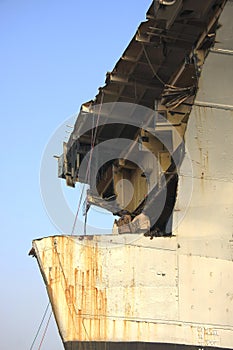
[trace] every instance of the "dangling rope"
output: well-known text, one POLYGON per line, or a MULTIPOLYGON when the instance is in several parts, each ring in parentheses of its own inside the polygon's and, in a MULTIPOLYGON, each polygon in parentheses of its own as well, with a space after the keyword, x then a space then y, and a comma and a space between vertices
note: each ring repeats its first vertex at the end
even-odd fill
MULTIPOLYGON (((71 235, 73 235, 75 230, 76 225, 79 212, 81 205, 82 200, 84 191, 84 185, 87 181, 90 182, 90 174, 91 162, 94 148, 97 134, 97 130, 99 122, 101 112, 103 103, 104 93, 102 89, 101 94, 102 92, 97 118, 95 129, 95 132, 93 132, 94 126, 94 117, 93 120, 93 125, 91 139, 91 147, 90 154, 88 162, 87 169, 83 186, 80 198, 78 205, 77 211, 75 217, 74 223, 72 229, 71 235)), ((85 233, 86 235, 86 228, 84 228, 85 233)), ((86 219, 85 221, 85 226, 86 224, 86 219)))
POLYGON ((71 233, 71 237, 74 233, 74 232, 76 225, 77 220, 80 208, 83 196, 84 190, 84 185, 85 187, 84 183, 83 185, 79 201, 77 211, 75 217, 75 218, 72 229, 71 233))
POLYGON ((47 322, 43 335, 39 346, 38 349, 39 350, 40 350, 44 340, 45 336, 47 332, 50 320, 52 315, 52 310, 51 312, 47 322))
MULTIPOLYGON (((153 66, 153 65, 149 57, 144 44, 142 42, 143 51, 147 60, 148 63, 154 75, 164 87, 166 91, 166 89, 170 89, 176 92, 179 92, 186 91, 186 92, 191 90, 191 91, 195 88, 194 84, 193 86, 184 87, 186 88, 179 87, 172 85, 167 84, 165 81, 163 81, 157 73, 153 66)), ((187 96, 187 97, 188 98, 190 95, 187 96)), ((182 101, 181 104, 183 101, 182 99, 182 101)), ((181 103, 177 104, 178 105, 181 103)))
POLYGON ((147 52, 144 44, 142 42, 143 53, 144 51, 145 56, 150 67, 154 75, 159 81, 161 84, 165 86, 166 84, 159 76, 153 66, 153 64, 152 64, 147 52))
POLYGON ((35 343, 40 331, 44 321, 50 305, 50 303, 49 301, 47 305, 41 321, 36 334, 33 341, 31 346, 30 349, 31 350, 33 349, 35 343))

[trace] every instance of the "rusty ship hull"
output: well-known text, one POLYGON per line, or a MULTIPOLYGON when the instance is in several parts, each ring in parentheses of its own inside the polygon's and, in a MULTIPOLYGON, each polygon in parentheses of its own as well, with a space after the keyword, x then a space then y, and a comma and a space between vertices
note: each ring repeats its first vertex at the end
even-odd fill
POLYGON ((125 234, 123 235, 89 236, 76 237, 72 236, 59 236, 44 238, 33 243, 40 266, 63 341, 66 349, 88 349, 142 349, 169 349, 232 348, 233 339, 232 320, 232 262, 216 257, 207 257, 207 248, 203 249, 203 256, 190 253, 186 254, 176 247, 179 241, 178 237, 161 237, 148 242, 148 238, 137 234, 125 234))
MULTIPOLYGON (((170 36, 168 44, 173 45, 171 38, 181 22, 197 31, 194 41, 187 46, 188 38, 177 36, 175 44, 185 55, 174 58, 174 71, 168 69, 168 82, 175 84, 186 84, 195 79, 198 88, 188 92, 187 96, 176 96, 175 101, 169 100, 170 94, 165 93, 159 84, 152 86, 151 79, 140 83, 144 90, 137 103, 148 107, 156 105, 164 112, 165 111, 184 142, 187 149, 178 165, 176 189, 167 186, 175 197, 172 203, 172 222, 170 221, 171 209, 163 212, 151 231, 151 239, 140 232, 103 235, 63 235, 34 240, 33 245, 65 349, 125 349, 143 349, 147 350, 162 349, 233 349, 233 195, 233 158, 232 154, 233 112, 232 96, 233 86, 233 41, 232 28, 233 1, 184 2, 178 1, 153 1, 157 11, 155 16, 149 9, 149 21, 157 20, 156 24, 166 28, 166 36, 170 36), (198 60, 187 60, 187 53, 196 44, 195 56, 198 60), (165 224, 170 227, 167 232, 164 228, 165 224)), ((113 81, 116 76, 116 69, 109 77, 104 88, 106 102, 130 100, 130 96, 122 97, 129 91, 130 79, 113 81), (109 89, 118 84, 124 85, 120 91, 110 95, 109 89)), ((78 179, 73 175, 77 169, 67 169, 67 164, 72 166, 72 139, 67 145, 66 159, 61 177, 66 178, 67 184, 73 186, 78 179)), ((135 58, 125 57, 124 62, 145 68, 146 64, 138 52, 135 58)), ((132 202, 128 208, 136 215, 144 203, 139 188, 138 207, 132 202)), ((135 40, 147 42, 143 35, 131 42, 129 49, 135 48, 135 40)), ((102 199, 95 203, 93 195, 93 204, 108 208, 102 199)), ((114 175, 112 184, 105 192, 112 195, 114 188, 114 175)), ((174 153, 180 150, 179 143, 174 141, 173 148, 174 153)), ((164 66, 162 62, 159 73, 165 80, 164 66)), ((169 170, 172 165, 168 162, 163 167, 169 170)), ((82 128, 77 122, 75 134, 82 128)), ((157 205, 152 199, 150 208, 157 205)), ((100 95, 95 98, 99 104, 100 95)), ((100 179, 100 188, 104 188, 100 179)), ((157 35, 151 35, 152 40, 157 35)), ((150 46, 149 40, 145 45, 150 46)))

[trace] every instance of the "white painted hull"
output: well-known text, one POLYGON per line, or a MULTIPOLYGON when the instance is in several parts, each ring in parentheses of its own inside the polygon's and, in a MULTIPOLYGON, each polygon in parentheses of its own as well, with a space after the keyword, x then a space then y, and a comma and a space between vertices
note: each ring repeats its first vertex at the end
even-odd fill
POLYGON ((57 236, 34 241, 34 246, 39 264, 42 271, 57 322, 64 344, 74 342, 108 342, 181 344, 200 347, 211 346, 222 348, 232 348, 233 340, 233 279, 232 274, 233 262, 221 259, 204 257, 199 255, 183 254, 179 246, 178 237, 158 238, 151 241, 142 235, 132 234, 87 237, 57 236))
POLYGON ((215 45, 206 59, 199 82, 199 90, 189 119, 185 137, 185 143, 188 151, 180 170, 177 196, 173 221, 173 237, 162 237, 151 240, 139 234, 132 234, 97 236, 64 236, 50 237, 34 241, 33 245, 45 282, 60 332, 66 349, 81 349, 83 344, 88 348, 113 349, 117 348, 128 349, 171 349, 173 345, 182 350, 186 345, 193 349, 216 348, 233 348, 233 152, 233 56, 232 23, 233 1, 228 1, 220 18, 225 24, 218 32, 215 45), (191 159, 192 169, 187 166, 188 155, 191 159), (191 196, 186 196, 192 186, 191 196))

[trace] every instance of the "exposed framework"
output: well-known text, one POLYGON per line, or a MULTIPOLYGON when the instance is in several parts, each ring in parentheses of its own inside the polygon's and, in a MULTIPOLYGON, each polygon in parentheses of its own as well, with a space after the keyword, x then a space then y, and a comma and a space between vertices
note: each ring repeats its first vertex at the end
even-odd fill
MULTIPOLYGON (((198 87, 198 81, 204 61, 215 40, 219 17, 225 4, 225 0, 209 0, 203 1, 177 0, 175 1, 154 1, 147 13, 147 21, 141 23, 134 37, 113 70, 107 73, 105 86, 100 88, 95 100, 83 104, 68 143, 64 145, 64 152, 59 161, 59 176, 65 178, 68 186, 74 186, 77 181, 90 184, 88 203, 103 207, 121 216, 126 210, 133 219, 143 211, 149 218, 151 224, 149 235, 170 235, 172 231, 172 214, 175 202, 178 179, 178 171, 184 155, 184 137, 187 123, 198 87), (135 143, 129 148, 121 150, 118 157, 108 158, 105 151, 92 154, 92 149, 113 139, 128 139, 135 143), (149 163, 143 169, 136 162, 132 161, 135 148, 141 145, 142 164, 149 163), (128 180, 132 183, 134 190, 133 198, 127 199, 128 180), (148 153, 153 153, 159 164, 148 158, 148 153), (122 180, 127 180, 120 191, 117 184, 122 180), (84 171, 80 172, 81 163, 84 171)), ((114 147, 119 147, 118 140, 114 147)))

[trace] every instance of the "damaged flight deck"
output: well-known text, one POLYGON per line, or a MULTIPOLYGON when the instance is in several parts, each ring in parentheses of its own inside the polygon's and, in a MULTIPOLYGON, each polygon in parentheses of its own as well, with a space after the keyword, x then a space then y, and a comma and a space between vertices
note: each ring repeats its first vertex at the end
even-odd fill
POLYGON ((136 232, 141 229, 150 236, 172 235, 172 217, 176 199, 179 171, 185 152, 185 133, 190 114, 198 88, 198 83, 204 61, 215 42, 216 32, 219 26, 218 19, 225 2, 209 0, 205 1, 177 0, 175 1, 154 1, 147 13, 147 21, 141 23, 135 35, 112 71, 106 74, 105 86, 100 88, 95 99, 83 104, 69 140, 64 145, 63 155, 59 157, 59 177, 66 179, 67 186, 75 187, 76 182, 81 182, 89 185, 86 201, 86 212, 91 205, 101 206, 121 218, 115 221, 114 227, 120 232, 136 232))

